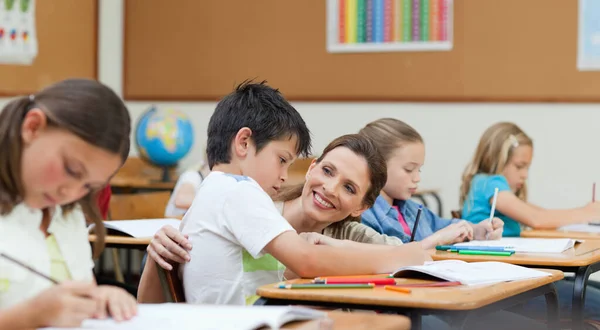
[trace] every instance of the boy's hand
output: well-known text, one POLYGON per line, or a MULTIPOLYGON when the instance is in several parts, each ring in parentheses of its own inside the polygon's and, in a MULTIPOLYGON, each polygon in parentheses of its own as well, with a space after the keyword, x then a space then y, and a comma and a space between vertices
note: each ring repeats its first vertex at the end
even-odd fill
POLYGON ((114 320, 118 322, 130 319, 137 314, 137 304, 135 298, 126 291, 118 287, 106 285, 97 286, 96 302, 97 300, 97 309, 95 315, 96 318, 103 319, 107 317, 107 311, 114 320))
POLYGON ((166 225, 159 230, 154 236, 147 248, 148 255, 161 267, 167 270, 173 269, 169 262, 184 263, 190 261, 190 256, 188 252, 192 249, 192 246, 188 239, 188 236, 182 234, 176 229, 170 225, 166 225))
POLYGON ((343 245, 343 241, 332 238, 318 233, 312 232, 303 232, 305 233, 300 233, 299 236, 307 241, 312 244, 317 245, 323 245, 334 246, 338 247, 343 245))

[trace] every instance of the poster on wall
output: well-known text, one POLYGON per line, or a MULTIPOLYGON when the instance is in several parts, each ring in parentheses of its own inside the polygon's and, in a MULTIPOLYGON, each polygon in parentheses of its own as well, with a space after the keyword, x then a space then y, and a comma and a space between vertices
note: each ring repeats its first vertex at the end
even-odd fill
POLYGON ((333 53, 416 51, 448 51, 452 49, 453 15, 453 0, 327 0, 327 51, 333 53))
POLYGON ((600 0, 579 0, 578 29, 578 49, 577 66, 580 71, 600 70, 600 0))
POLYGON ((38 48, 35 24, 35 0, 0 0, 0 64, 15 64, 28 65, 32 64, 38 52, 38 48))

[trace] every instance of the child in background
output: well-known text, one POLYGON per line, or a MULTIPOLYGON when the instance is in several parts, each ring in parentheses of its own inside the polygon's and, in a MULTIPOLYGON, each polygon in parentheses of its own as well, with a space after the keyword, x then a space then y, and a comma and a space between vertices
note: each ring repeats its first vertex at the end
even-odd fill
MULTIPOLYGON (((419 205, 410 199, 417 189, 420 181, 420 173, 425 157, 425 149, 422 137, 414 128, 399 120, 391 118, 382 118, 366 125, 359 133, 370 139, 386 159, 388 171, 388 177, 387 182, 373 206, 362 214, 362 222, 379 232, 387 235, 399 237, 404 243, 409 241, 419 205)), ((415 235, 415 241, 426 240, 431 243, 426 248, 433 248, 437 245, 450 244, 475 239, 479 240, 492 239, 498 239, 502 236, 503 222, 495 217, 491 223, 489 219, 475 225, 459 219, 442 219, 426 208, 423 208, 415 235)))
MULTIPOLYGON (((520 236, 520 224, 539 229, 556 228, 567 224, 582 223, 600 219, 600 203, 596 202, 579 208, 564 210, 550 210, 539 207, 527 202, 527 179, 533 152, 533 141, 514 123, 502 122, 489 127, 481 138, 473 158, 464 171, 460 193, 460 201, 463 206, 462 217, 474 223, 478 223, 489 216, 495 188, 499 191, 496 203, 496 215, 505 221, 505 236, 520 236)), ((565 317, 570 316, 574 283, 571 278, 556 282, 561 313, 565 317)), ((591 285, 587 285, 584 316, 596 320, 600 320, 600 290, 591 285)), ((535 299, 528 303, 524 311, 526 313, 534 313, 538 317, 543 318, 545 307, 544 299, 535 299)))
POLYGON ((533 155, 533 141, 514 123, 502 122, 494 125, 486 130, 480 140, 472 160, 463 173, 460 194, 460 203, 462 207, 462 217, 474 223, 478 223, 490 215, 491 207, 491 201, 496 187, 499 191, 496 206, 496 213, 505 223, 504 236, 520 236, 521 229, 520 224, 536 229, 551 229, 570 224, 585 223, 600 219, 600 202, 593 202, 579 208, 563 210, 550 210, 542 208, 527 202, 527 186, 526 182, 533 155))
POLYGON ((97 286, 92 273, 93 263, 86 225, 86 218, 96 224, 97 232, 102 241, 104 232, 97 206, 96 191, 102 188, 124 162, 129 152, 130 120, 129 113, 122 100, 106 86, 92 80, 72 79, 53 84, 36 94, 13 100, 0 113, 0 196, 0 251, 61 283, 56 285, 44 278, 0 257, 0 328, 35 328, 51 326, 77 326, 86 318, 104 318, 108 312, 116 321, 131 318, 136 312, 135 298, 121 289, 109 286, 97 286))
POLYGON ((209 173, 208 165, 204 162, 200 162, 183 172, 179 177, 165 210, 165 217, 170 218, 182 218, 191 205, 195 196, 201 185, 202 181, 209 173))

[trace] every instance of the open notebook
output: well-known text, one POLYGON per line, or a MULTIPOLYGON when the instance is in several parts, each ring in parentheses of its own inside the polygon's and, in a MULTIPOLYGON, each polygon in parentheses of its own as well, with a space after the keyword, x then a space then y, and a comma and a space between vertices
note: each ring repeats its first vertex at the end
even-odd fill
POLYGON ((551 275, 548 273, 515 265, 499 262, 477 262, 469 263, 458 260, 445 260, 441 261, 426 262, 424 265, 402 267, 392 274, 395 277, 416 278, 422 278, 433 277, 444 280, 451 281, 458 281, 465 285, 489 284, 510 281, 539 278, 551 275))
MULTIPOLYGON (((278 306, 229 306, 178 304, 140 304, 138 308, 138 315, 131 320, 119 323, 109 320, 85 320, 79 329, 130 330, 172 329, 183 330, 249 330, 264 327, 276 330, 288 322, 317 319, 326 317, 326 313, 311 309, 300 307, 278 306)), ((60 328, 43 328, 47 330, 57 330, 60 328)))
MULTIPOLYGON (((127 235, 136 238, 144 238, 151 237, 161 228, 166 225, 170 225, 178 229, 181 221, 177 219, 141 219, 139 220, 130 220, 108 221, 104 221, 104 224, 107 230, 111 230, 117 234, 127 235)), ((87 228, 91 231, 94 226, 94 223, 87 228)))
POLYGON ((507 237, 499 240, 475 241, 453 244, 456 246, 475 246, 498 247, 503 247, 508 250, 512 250, 516 252, 527 253, 561 253, 568 249, 573 247, 577 241, 572 239, 554 239, 507 237))

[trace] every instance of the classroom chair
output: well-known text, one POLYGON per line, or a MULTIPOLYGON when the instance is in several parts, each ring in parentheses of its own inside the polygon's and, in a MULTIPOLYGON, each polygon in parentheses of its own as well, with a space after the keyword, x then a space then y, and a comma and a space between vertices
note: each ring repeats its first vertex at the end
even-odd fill
POLYGON ((123 165, 111 180, 111 185, 113 188, 113 192, 118 194, 123 193, 132 193, 140 189, 165 190, 172 190, 177 177, 175 168, 169 168, 168 172, 170 177, 173 182, 162 182, 164 169, 149 163, 137 157, 129 157, 123 165))
MULTIPOLYGON (((172 192, 166 191, 161 192, 155 192, 128 194, 113 194, 111 197, 108 215, 109 220, 124 220, 147 219, 164 218, 164 212, 172 192)), ((115 279, 120 282, 126 281, 120 266, 119 257, 117 249, 112 249, 112 256, 115 275, 115 279)), ((131 251, 127 250, 127 263, 129 268, 131 260, 131 251)))
POLYGON ((113 194, 111 197, 109 211, 109 220, 124 220, 145 219, 164 218, 164 213, 171 194, 170 190, 160 192, 152 192, 128 194, 113 194))
POLYGON ((462 217, 462 210, 451 210, 451 214, 452 218, 457 219, 461 219, 462 217))
POLYGON ((178 275, 179 264, 175 263, 170 264, 174 267, 169 271, 164 269, 160 267, 157 267, 158 274, 160 281, 163 294, 167 302, 172 303, 185 303, 185 297, 182 282, 178 275))

